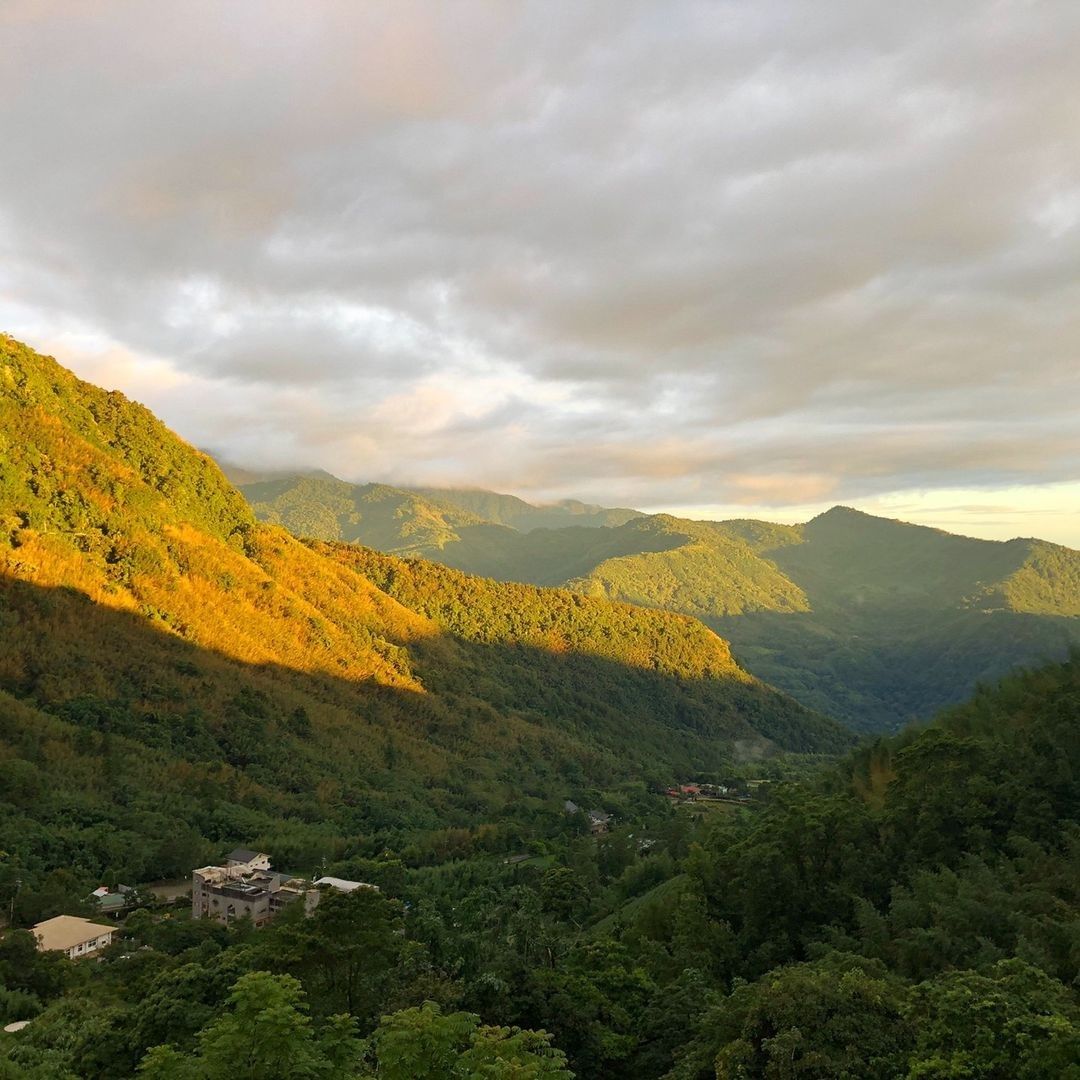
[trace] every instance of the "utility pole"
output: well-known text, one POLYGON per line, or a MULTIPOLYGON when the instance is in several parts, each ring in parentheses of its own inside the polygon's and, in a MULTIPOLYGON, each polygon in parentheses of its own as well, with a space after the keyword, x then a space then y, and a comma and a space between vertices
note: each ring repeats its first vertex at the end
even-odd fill
POLYGON ((9 928, 14 925, 14 907, 17 896, 21 888, 22 883, 21 878, 16 878, 14 884, 14 889, 11 898, 9 908, 9 928))

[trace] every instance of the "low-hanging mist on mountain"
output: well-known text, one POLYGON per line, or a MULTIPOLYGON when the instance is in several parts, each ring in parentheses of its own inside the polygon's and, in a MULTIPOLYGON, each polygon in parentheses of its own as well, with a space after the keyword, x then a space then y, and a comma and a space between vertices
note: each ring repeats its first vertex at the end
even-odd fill
POLYGON ((569 588, 581 594, 695 615, 729 640, 747 669, 808 705, 864 730, 889 729, 963 699, 977 682, 994 679, 1015 666, 1060 658, 1080 635, 1080 552, 1036 539, 978 540, 836 507, 803 525, 791 526, 751 520, 712 522, 591 507, 576 520, 565 504, 537 509, 533 519, 515 497, 451 489, 404 490, 375 484, 356 486, 321 473, 240 485, 258 517, 304 536, 358 543, 399 555, 425 557, 480 576, 569 588))

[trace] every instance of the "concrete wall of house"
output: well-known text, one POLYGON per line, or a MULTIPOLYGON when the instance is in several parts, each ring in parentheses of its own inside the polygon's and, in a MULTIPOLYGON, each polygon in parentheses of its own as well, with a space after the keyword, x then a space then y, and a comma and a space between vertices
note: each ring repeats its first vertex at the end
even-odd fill
POLYGON ((249 897, 231 895, 229 889, 217 889, 212 886, 203 885, 193 885, 192 896, 192 914, 194 918, 211 918, 224 923, 229 923, 246 916, 251 918, 253 924, 260 925, 271 917, 271 894, 261 891, 249 897))
POLYGON ((99 937, 83 943, 78 944, 64 951, 70 959, 76 959, 96 953, 110 944, 113 936, 112 932, 107 932, 99 937))

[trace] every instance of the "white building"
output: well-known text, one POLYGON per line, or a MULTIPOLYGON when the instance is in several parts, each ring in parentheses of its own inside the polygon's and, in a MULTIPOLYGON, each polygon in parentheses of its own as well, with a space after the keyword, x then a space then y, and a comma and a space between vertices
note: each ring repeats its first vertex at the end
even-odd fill
POLYGON ((365 888, 379 891, 377 886, 366 883, 347 880, 329 876, 324 876, 314 881, 314 885, 318 887, 324 886, 331 887, 341 892, 350 893, 360 888, 365 888))

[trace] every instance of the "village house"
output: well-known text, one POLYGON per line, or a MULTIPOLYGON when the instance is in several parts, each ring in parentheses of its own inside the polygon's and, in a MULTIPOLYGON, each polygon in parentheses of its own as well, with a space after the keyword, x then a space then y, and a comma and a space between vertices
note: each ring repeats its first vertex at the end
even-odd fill
POLYGON ((256 927, 264 925, 292 902, 302 901, 309 912, 317 905, 319 892, 311 883, 287 874, 278 873, 269 869, 269 858, 261 853, 248 853, 253 857, 248 859, 232 858, 238 852, 232 852, 224 866, 209 866, 194 870, 192 877, 192 918, 212 918, 227 924, 247 916, 256 927))
POLYGON ((315 882, 271 870, 269 855, 245 849, 231 851, 222 866, 208 866, 192 871, 192 918, 208 918, 228 924, 244 917, 250 918, 255 927, 263 926, 289 905, 301 901, 307 915, 314 910, 320 899, 320 887, 330 887, 342 892, 350 892, 360 888, 377 888, 377 886, 330 877, 321 877, 315 882))
POLYGON ((63 951, 71 960, 95 954, 110 944, 116 931, 115 927, 99 925, 81 917, 61 915, 37 924, 32 929, 40 951, 63 951))
MULTIPOLYGON (((600 810, 595 809, 584 811, 585 820, 591 832, 595 834, 607 832, 611 821, 612 816, 600 810)), ((563 805, 564 812, 568 815, 575 815, 582 812, 580 807, 568 798, 563 805)))
POLYGON ((135 897, 135 891, 132 887, 120 884, 114 892, 106 886, 102 886, 94 890, 89 899, 96 904, 101 913, 115 917, 122 913, 131 904, 135 897))
POLYGON ((688 783, 666 788, 663 793, 674 801, 680 802, 687 801, 693 802, 699 799, 726 798, 734 793, 734 789, 725 784, 697 783, 688 783))
POLYGON ((270 870, 270 859, 268 855, 244 848, 238 848, 232 850, 226 857, 225 866, 250 872, 270 870))
POLYGON ((700 785, 696 784, 685 784, 665 789, 664 794, 675 801, 683 800, 695 801, 702 793, 702 789, 700 785))

